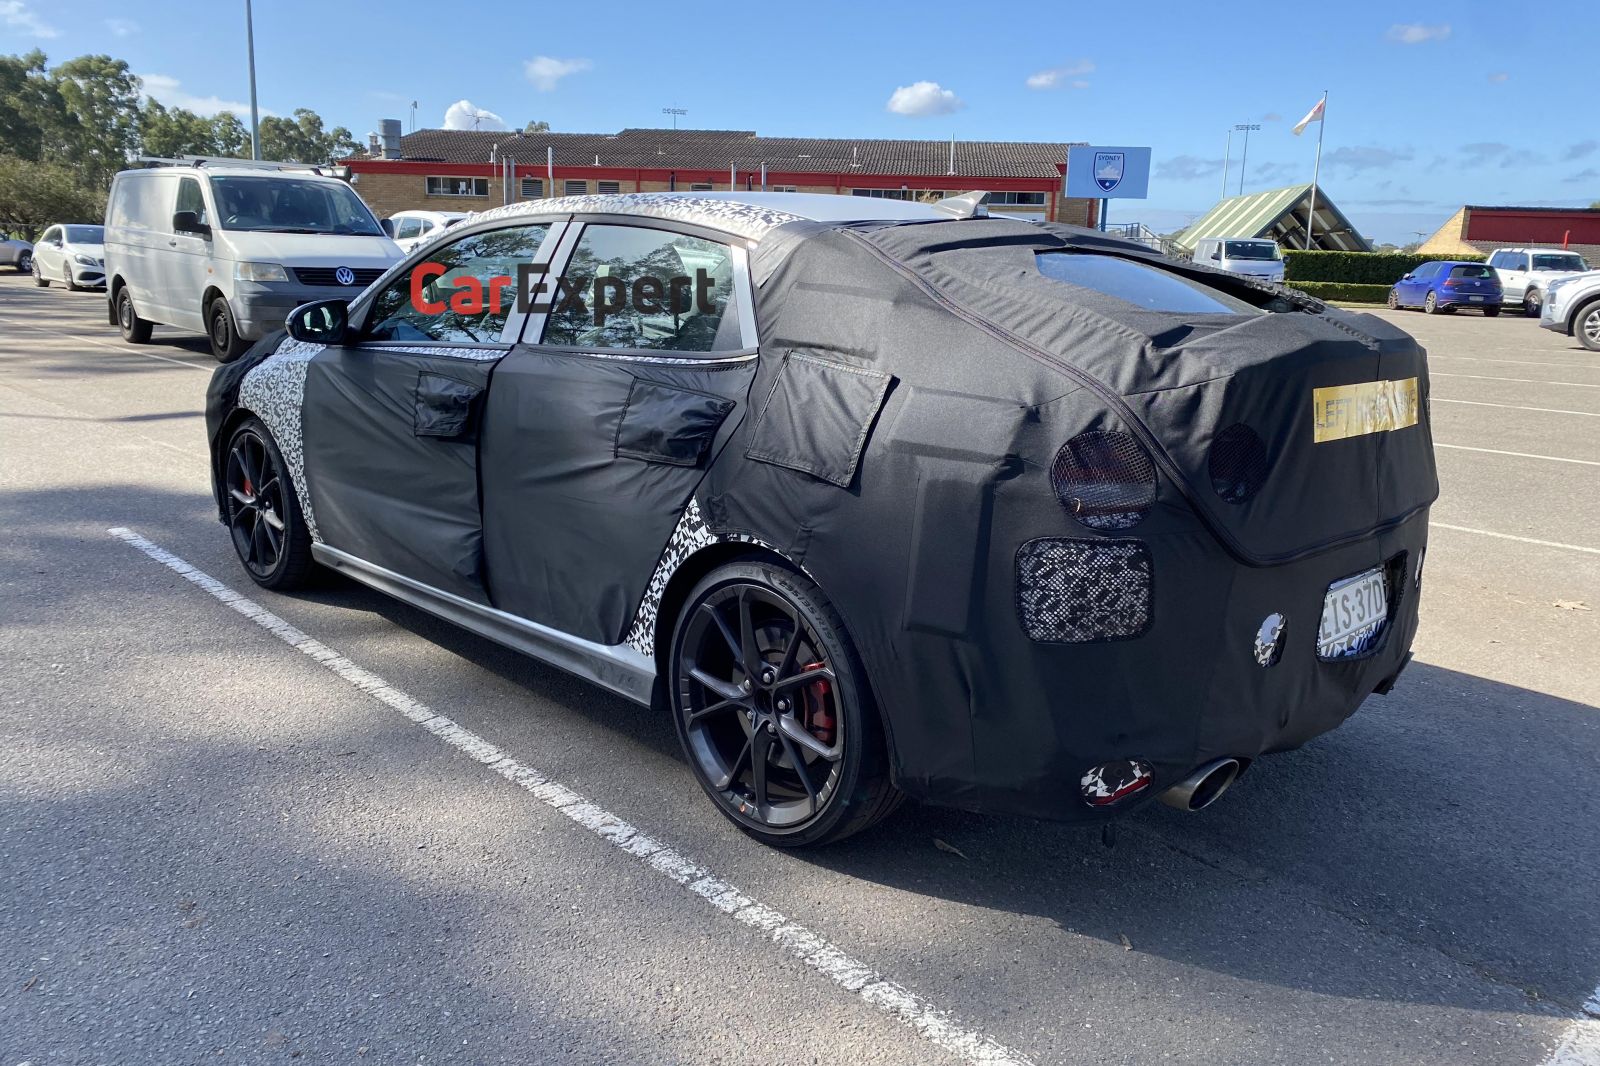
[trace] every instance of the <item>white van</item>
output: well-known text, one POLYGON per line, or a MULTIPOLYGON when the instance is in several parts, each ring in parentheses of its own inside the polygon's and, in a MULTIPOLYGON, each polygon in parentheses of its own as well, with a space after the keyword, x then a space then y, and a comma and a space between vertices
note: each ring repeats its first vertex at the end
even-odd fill
POLYGON ((225 160, 188 162, 120 172, 115 178, 108 201, 104 241, 109 317, 131 344, 148 342, 154 322, 206 333, 214 356, 223 363, 237 358, 253 340, 281 327, 290 310, 308 302, 356 295, 404 256, 348 184, 309 168, 225 160))
POLYGON ((1258 238, 1202 238, 1197 242, 1192 258, 1196 262, 1236 273, 1260 277, 1273 281, 1282 282, 1285 276, 1285 265, 1276 242, 1270 239, 1258 238))

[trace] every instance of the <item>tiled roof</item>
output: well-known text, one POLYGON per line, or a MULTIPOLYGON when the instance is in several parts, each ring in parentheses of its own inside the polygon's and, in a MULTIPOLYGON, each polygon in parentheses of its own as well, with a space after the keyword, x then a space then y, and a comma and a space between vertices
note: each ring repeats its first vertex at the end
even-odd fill
MULTIPOLYGON (((725 170, 734 164, 742 171, 756 170, 764 162, 771 171, 944 176, 950 172, 951 146, 949 141, 759 137, 752 131, 712 130, 625 129, 615 134, 548 133, 525 135, 516 132, 425 129, 401 137, 402 158, 411 161, 487 163, 492 151, 526 165, 543 165, 547 147, 554 147, 557 166, 601 166, 627 168, 671 168, 725 170)), ((1059 178, 1069 143, 979 142, 958 140, 954 148, 956 176, 1059 178)))
MULTIPOLYGON (((1200 239, 1227 237, 1272 237, 1280 240, 1283 231, 1294 230, 1304 234, 1304 217, 1309 208, 1312 185, 1291 186, 1224 199, 1173 240, 1173 244, 1185 251, 1192 251, 1200 239)), ((1370 245, 1319 187, 1317 194, 1316 244, 1324 250, 1371 251, 1370 245)))

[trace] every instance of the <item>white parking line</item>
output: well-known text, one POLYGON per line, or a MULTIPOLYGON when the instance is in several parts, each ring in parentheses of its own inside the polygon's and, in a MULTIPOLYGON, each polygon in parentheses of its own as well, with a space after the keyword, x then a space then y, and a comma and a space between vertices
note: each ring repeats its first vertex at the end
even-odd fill
POLYGON ((1429 522, 1430 527, 1475 534, 1488 537, 1596 555, 1600 555, 1600 548, 1596 548, 1550 541, 1437 522, 1429 522))
POLYGON ((796 958, 872 1006, 914 1028, 933 1044, 977 1066, 1032 1066, 1020 1053, 960 1024, 919 995, 887 979, 820 936, 752 898, 681 853, 666 846, 559 783, 547 779, 494 746, 302 632, 258 604, 130 530, 118 527, 107 532, 146 554, 364 692, 397 711, 450 746, 516 784, 541 801, 742 924, 763 933, 796 958))
POLYGON ((1541 1066, 1600 1066, 1600 988, 1597 988, 1582 1008, 1583 1014, 1574 1020, 1558 1046, 1542 1061, 1541 1066))
POLYGON ((1585 383, 1543 380, 1468 374, 1437 372, 1430 372, 1430 378, 1456 378, 1550 385, 1577 387, 1600 388, 1600 383, 1585 383))
POLYGON ((1471 357, 1447 353, 1430 353, 1428 357, 1430 362, 1440 358, 1453 360, 1526 365, 1549 366, 1568 369, 1591 370, 1600 370, 1600 364, 1590 363, 1565 363, 1485 357, 1471 357))
POLYGON ((1541 413, 1550 413, 1600 418, 1600 412, 1592 412, 1563 409, 1554 409, 1517 405, 1455 399, 1448 399, 1434 396, 1429 398, 1431 403, 1439 403, 1467 405, 1518 410, 1541 413))
POLYGON ((1434 447, 1438 448, 1534 459, 1590 466, 1600 466, 1600 461, 1578 459, 1477 447, 1448 444, 1435 441, 1434 447))

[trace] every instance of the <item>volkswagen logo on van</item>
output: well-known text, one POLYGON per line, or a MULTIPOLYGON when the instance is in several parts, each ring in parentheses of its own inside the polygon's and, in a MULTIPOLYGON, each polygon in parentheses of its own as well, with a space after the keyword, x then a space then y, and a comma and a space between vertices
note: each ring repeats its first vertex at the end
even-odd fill
POLYGON ((346 266, 339 266, 334 273, 334 277, 338 284, 344 286, 348 286, 355 283, 356 277, 354 270, 346 266))

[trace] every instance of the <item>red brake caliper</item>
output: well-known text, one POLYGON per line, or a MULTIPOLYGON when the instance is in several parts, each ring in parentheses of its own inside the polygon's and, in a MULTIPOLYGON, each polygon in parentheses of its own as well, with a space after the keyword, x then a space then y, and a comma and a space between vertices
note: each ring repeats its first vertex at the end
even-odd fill
MULTIPOLYGON (((836 722, 827 702, 832 689, 826 679, 819 679, 803 687, 805 703, 805 722, 807 730, 822 743, 829 746, 833 745, 836 722)), ((802 672, 825 669, 825 664, 820 661, 805 665, 802 672)))

